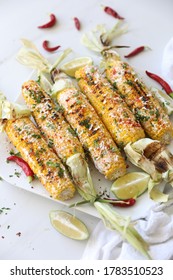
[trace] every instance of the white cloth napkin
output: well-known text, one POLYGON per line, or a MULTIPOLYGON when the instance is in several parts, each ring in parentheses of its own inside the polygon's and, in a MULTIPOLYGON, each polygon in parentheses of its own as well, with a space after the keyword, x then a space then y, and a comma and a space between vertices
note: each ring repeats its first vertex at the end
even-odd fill
POLYGON ((162 74, 163 76, 173 89, 173 39, 172 37, 165 47, 163 52, 162 63, 162 74))
MULTIPOLYGON (((139 219, 136 224, 135 227, 143 238, 149 245, 149 252, 152 258, 156 260, 166 260, 173 259, 173 195, 171 192, 170 199, 167 203, 161 204, 157 204, 148 211, 145 218, 139 219)), ((102 221, 100 221, 96 226, 94 231, 93 231, 87 244, 84 252, 82 258, 84 260, 138 260, 145 259, 140 253, 135 250, 132 246, 122 239, 119 233, 106 229, 102 221)), ((162 66, 162 73, 173 88, 173 37, 165 47, 163 55, 162 66)))
MULTIPOLYGON (((149 210, 145 218, 139 219, 136 224, 135 227, 140 234, 149 245, 149 252, 152 258, 156 260, 167 260, 173 258, 173 194, 171 194, 170 199, 167 203, 161 204, 157 204, 149 210)), ((102 222, 103 221, 99 221, 95 229, 92 233, 86 247, 82 257, 83 260, 123 260, 136 260, 146 259, 142 255, 135 250, 132 246, 125 241, 123 241, 119 233, 106 229, 102 222)))

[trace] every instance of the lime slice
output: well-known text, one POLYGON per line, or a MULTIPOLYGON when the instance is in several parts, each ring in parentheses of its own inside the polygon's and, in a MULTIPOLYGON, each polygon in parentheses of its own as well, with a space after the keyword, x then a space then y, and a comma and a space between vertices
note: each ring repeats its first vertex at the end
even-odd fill
POLYGON ((84 240, 88 238, 89 237, 89 233, 87 228, 83 222, 81 221, 75 216, 67 212, 59 210, 55 210, 57 211, 51 211, 49 215, 50 216, 50 220, 54 228, 62 234, 70 238, 78 240, 84 240))
POLYGON ((93 63, 92 59, 89 57, 77 57, 79 58, 74 58, 74 59, 62 65, 60 68, 63 72, 72 77, 75 77, 75 72, 82 67, 86 66, 87 65, 92 65, 93 63))
POLYGON ((141 195, 147 188, 150 177, 148 174, 141 172, 130 172, 132 173, 128 173, 121 177, 116 180, 111 187, 111 190, 117 198, 122 199, 136 198, 137 197, 141 195))

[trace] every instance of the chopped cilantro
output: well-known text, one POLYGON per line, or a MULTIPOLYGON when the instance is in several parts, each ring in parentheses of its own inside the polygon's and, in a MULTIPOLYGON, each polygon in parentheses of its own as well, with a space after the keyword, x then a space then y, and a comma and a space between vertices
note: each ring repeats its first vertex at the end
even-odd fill
POLYGON ((12 210, 10 208, 2 207, 0 210, 0 214, 1 214, 9 210, 12 210))
POLYGON ((43 114, 41 117, 42 120, 45 120, 46 118, 45 114, 44 116, 43 114))
POLYGON ((53 139, 49 139, 48 142, 48 147, 51 148, 53 147, 54 143, 53 139))
POLYGON ((158 119, 160 115, 160 113, 158 109, 156 107, 156 113, 155 111, 156 117, 156 119, 158 119))
POLYGON ((98 138, 93 141, 94 145, 94 147, 99 147, 99 138, 98 138))
POLYGON ((19 178, 21 175, 21 173, 17 172, 15 172, 14 175, 15 175, 19 178))
POLYGON ((117 83, 115 82, 112 84, 115 89, 117 89, 117 83))
POLYGON ((116 147, 112 147, 111 145, 110 149, 112 152, 116 152, 117 150, 117 148, 116 147))
POLYGON ((50 161, 49 160, 46 164, 47 166, 54 167, 59 169, 58 172, 59 177, 62 178, 64 174, 64 170, 62 168, 59 163, 54 162, 50 161))
POLYGON ((63 107, 57 103, 55 107, 55 110, 58 112, 62 112, 63 114, 64 110, 63 107))
POLYGON ((58 163, 51 161, 47 161, 46 164, 47 166, 54 167, 59 167, 59 163, 58 163))
POLYGON ((139 109, 137 109, 135 113, 136 120, 140 122, 140 121, 144 122, 149 120, 150 118, 151 117, 142 115, 139 109))
POLYGON ((12 148, 10 151, 10 155, 14 155, 20 157, 21 157, 21 156, 20 152, 16 152, 15 154, 15 152, 12 148))
POLYGON ((32 134, 31 136, 34 138, 39 139, 42 137, 38 134, 32 134))
POLYGON ((89 118, 88 118, 84 120, 79 123, 81 126, 84 126, 88 129, 91 127, 90 120, 89 118))
POLYGON ((59 169, 58 174, 61 179, 64 175, 64 171, 60 166, 59 169))
POLYGON ((73 136, 77 136, 76 130, 74 130, 70 127, 67 128, 67 129, 73 136))
POLYGON ((48 128, 55 129, 55 125, 49 122, 47 122, 46 127, 48 128))
POLYGON ((134 86, 134 84, 131 80, 127 80, 126 82, 125 80, 125 83, 131 86, 134 86))
POLYGON ((76 103, 77 105, 81 105, 82 104, 81 100, 77 100, 76 103))
POLYGON ((123 63, 122 65, 123 69, 127 69, 128 68, 126 63, 123 63))

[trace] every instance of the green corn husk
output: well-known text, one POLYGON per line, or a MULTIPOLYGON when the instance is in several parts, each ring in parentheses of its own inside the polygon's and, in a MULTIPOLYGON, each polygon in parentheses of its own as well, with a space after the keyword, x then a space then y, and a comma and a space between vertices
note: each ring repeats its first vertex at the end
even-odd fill
POLYGON ((125 239, 137 250, 148 259, 152 259, 148 252, 148 246, 147 244, 142 238, 130 222, 130 219, 127 217, 123 217, 117 213, 116 213, 114 209, 113 211, 109 205, 99 202, 95 202, 94 205, 101 216, 102 219, 106 227, 111 230, 115 230, 119 232, 122 236, 125 239))

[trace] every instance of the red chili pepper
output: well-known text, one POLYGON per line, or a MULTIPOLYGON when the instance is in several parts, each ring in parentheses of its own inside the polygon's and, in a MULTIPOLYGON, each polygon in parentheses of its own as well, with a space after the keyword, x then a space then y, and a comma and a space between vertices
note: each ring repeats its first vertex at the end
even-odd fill
POLYGON ((54 47, 50 47, 48 46, 49 42, 50 41, 45 40, 44 42, 43 40, 43 47, 46 51, 51 52, 52 52, 59 49, 60 47, 60 45, 54 47))
POLYGON ((128 58, 129 58, 134 56, 140 53, 146 49, 147 48, 149 47, 141 46, 139 47, 138 47, 128 54, 123 57, 128 58))
POLYGON ((55 25, 56 21, 57 21, 55 15, 54 14, 50 14, 50 21, 45 24, 44 24, 40 26, 37 27, 43 29, 45 28, 49 28, 55 25))
POLYGON ((137 201, 133 198, 128 199, 124 200, 120 200, 109 198, 105 198, 107 199, 101 199, 98 201, 103 202, 107 202, 111 204, 116 207, 116 206, 121 207, 128 207, 133 206, 136 202, 137 201))
POLYGON ((121 16, 115 11, 115 10, 110 7, 106 6, 105 8, 104 6, 104 11, 108 14, 114 17, 115 18, 123 20, 125 18, 121 16))
POLYGON ((20 157, 13 155, 11 157, 10 155, 7 159, 7 161, 13 161, 19 165, 22 169, 27 177, 28 177, 31 182, 34 177, 34 173, 31 169, 27 162, 25 161, 20 157))
POLYGON ((80 30, 81 26, 79 19, 76 17, 74 17, 74 21, 76 29, 79 30, 80 30))
POLYGON ((151 78, 160 84, 164 90, 165 90, 167 94, 171 96, 171 93, 173 93, 173 91, 170 86, 167 82, 157 75, 153 73, 146 71, 146 74, 151 78))

